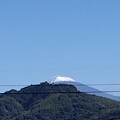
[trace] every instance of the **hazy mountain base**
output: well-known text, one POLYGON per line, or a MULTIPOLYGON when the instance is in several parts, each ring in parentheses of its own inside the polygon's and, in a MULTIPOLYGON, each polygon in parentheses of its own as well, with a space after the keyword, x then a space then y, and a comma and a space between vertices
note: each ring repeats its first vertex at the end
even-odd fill
POLYGON ((51 85, 47 83, 43 83, 39 85, 32 85, 28 87, 24 88, 19 91, 12 90, 4 94, 0 95, 0 120, 120 120, 120 102, 118 102, 104 98, 86 94, 84 93, 76 93, 78 92, 76 88, 74 86, 70 85, 51 85), (28 93, 35 93, 33 94, 26 94, 28 93), (66 92, 65 94, 60 92, 66 92), (42 93, 40 94, 34 94, 36 93, 42 93), (58 93, 56 95, 55 91, 56 92, 58 93), (25 94, 20 94, 23 93, 25 94))
POLYGON ((63 84, 74 85, 77 89, 79 91, 84 92, 98 96, 104 97, 107 98, 118 101, 120 102, 120 97, 118 96, 114 96, 105 92, 99 90, 84 84, 74 81, 56 81, 58 82, 54 82, 54 84, 63 84))

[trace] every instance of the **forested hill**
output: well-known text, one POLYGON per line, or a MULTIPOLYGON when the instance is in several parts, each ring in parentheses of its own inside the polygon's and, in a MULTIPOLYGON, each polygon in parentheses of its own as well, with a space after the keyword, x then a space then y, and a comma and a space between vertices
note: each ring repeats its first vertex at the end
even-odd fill
POLYGON ((12 90, 0 95, 0 120, 120 120, 120 102, 115 101, 101 97, 98 97, 94 95, 89 95, 85 93, 79 92, 74 86, 70 85, 65 85, 61 84, 57 85, 51 85, 46 82, 38 85, 32 85, 24 88, 19 91, 16 90, 12 90))

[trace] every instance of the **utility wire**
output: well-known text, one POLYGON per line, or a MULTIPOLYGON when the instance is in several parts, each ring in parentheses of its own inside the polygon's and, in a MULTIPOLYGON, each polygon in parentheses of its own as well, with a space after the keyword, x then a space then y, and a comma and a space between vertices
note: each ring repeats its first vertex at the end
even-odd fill
MULTIPOLYGON (((86 84, 74 85, 77 86, 88 86, 86 85, 91 86, 120 86, 120 84, 115 84, 117 83, 113 84, 86 84)), ((3 84, 0 85, 2 87, 7 87, 12 86, 10 87, 15 86, 21 86, 19 87, 26 86, 31 86, 32 85, 32 86, 36 85, 37 86, 42 86, 39 84, 34 84, 29 85, 29 84, 24 85, 20 84, 22 85, 12 84, 13 85, 5 84, 1 85, 3 84)), ((57 86, 61 85, 59 86, 64 86, 73 85, 71 84, 67 84, 59 83, 61 84, 56 84, 42 85, 43 86, 51 86, 52 85, 57 86)))
MULTIPOLYGON (((84 69, 82 70, 87 69, 85 70, 94 69, 120 69, 120 66, 118 65, 116 66, 93 66, 85 67, 85 66, 77 68, 67 68, 69 69, 80 70, 84 69)), ((6 71, 36 71, 47 70, 45 71, 51 70, 55 70, 56 68, 45 69, 37 68, 30 68, 32 69, 28 68, 20 68, 22 69, 18 68, 14 69, 15 68, 11 69, 13 68, 8 69, 10 68, 6 69, 8 68, 4 69, 1 68, 0 70, 1 72, 6 71)), ((62 68, 61 67, 61 69, 62 69, 62 68)))
POLYGON ((102 92, 111 93, 119 93, 120 91, 120 90, 118 91, 96 91, 82 92, 78 92, 80 91, 74 92, 22 92, 10 93, 12 92, 0 93, 1 94, 5 94, 3 95, 10 94, 79 94, 86 93, 90 94, 95 93, 104 93, 102 92))
MULTIPOLYGON (((73 93, 71 94, 78 93, 76 94, 85 93, 91 94, 94 93, 104 93, 102 92, 111 93, 120 93, 120 90, 108 90, 104 91, 93 91, 81 92, 77 91, 79 92, 23 92, 9 93, 11 92, 0 93, 1 94, 58 94, 63 93, 61 94, 66 94, 71 93, 69 94, 73 93)), ((73 86, 74 86, 74 85, 70 84, 69 85, 67 84, 53 84, 43 85, 39 84, 27 85, 17 85, 13 84, 15 85, 0 85, 0 87, 23 87, 27 86, 25 87, 30 86, 50 86, 54 85, 54 87, 63 86, 70 86, 68 85, 73 86)), ((88 84, 84 85, 84 84, 79 85, 75 85, 76 86, 81 86, 86 87, 86 85, 97 86, 112 86, 110 85, 115 86, 120 86, 120 84, 115 84, 117 83, 113 84, 88 84)))

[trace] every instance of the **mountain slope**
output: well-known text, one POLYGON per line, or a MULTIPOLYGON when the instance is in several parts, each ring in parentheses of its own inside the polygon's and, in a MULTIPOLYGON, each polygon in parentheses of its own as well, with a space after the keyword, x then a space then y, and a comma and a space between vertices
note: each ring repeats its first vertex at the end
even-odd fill
POLYGON ((52 78, 49 83, 52 84, 63 84, 74 85, 77 89, 78 90, 82 92, 84 92, 92 94, 99 96, 105 97, 108 98, 115 100, 120 101, 120 98, 119 97, 108 94, 97 89, 91 87, 87 85, 83 84, 80 83, 75 81, 73 78, 61 76, 56 76, 52 78))
POLYGON ((51 85, 46 82, 38 85, 32 85, 24 88, 19 91, 13 90, 7 92, 1 95, 0 96, 0 119, 3 120, 54 120, 62 120, 60 119, 67 120, 116 120, 119 116, 120 110, 119 112, 120 107, 120 103, 109 99, 106 99, 102 97, 98 97, 94 95, 89 95, 85 93, 77 91, 77 89, 72 85, 59 84, 57 85, 51 85), (103 119, 106 118, 109 117, 109 119, 103 119))

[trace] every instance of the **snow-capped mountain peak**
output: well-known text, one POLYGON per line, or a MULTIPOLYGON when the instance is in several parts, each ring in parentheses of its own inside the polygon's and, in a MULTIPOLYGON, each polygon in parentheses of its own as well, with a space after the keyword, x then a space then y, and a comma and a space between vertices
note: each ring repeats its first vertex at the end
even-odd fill
POLYGON ((64 76, 55 76, 50 79, 50 83, 63 82, 72 81, 70 82, 75 82, 75 80, 73 78, 64 76))

